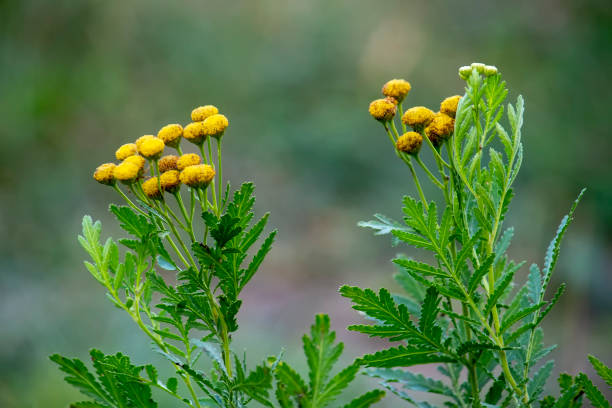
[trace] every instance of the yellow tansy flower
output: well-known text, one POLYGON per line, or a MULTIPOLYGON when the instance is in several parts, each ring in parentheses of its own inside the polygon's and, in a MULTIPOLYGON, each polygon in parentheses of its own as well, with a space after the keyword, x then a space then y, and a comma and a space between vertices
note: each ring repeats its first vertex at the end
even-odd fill
POLYGON ((160 129, 157 135, 157 137, 163 141, 165 145, 175 148, 179 145, 181 136, 183 135, 183 127, 179 124, 168 124, 160 129))
POLYGON ((177 191, 180 187, 179 170, 170 170, 165 172, 160 175, 160 181, 161 187, 163 191, 167 191, 173 193, 177 191))
POLYGON ((214 137, 218 139, 222 137, 225 131, 229 124, 227 117, 221 114, 215 114, 205 119, 203 123, 204 133, 209 136, 214 137))
POLYGON ((201 159, 199 155, 192 153, 188 153, 180 156, 177 161, 177 168, 179 171, 184 169, 189 166, 196 165, 201 163, 201 159))
POLYGON ((129 143, 121 146, 117 149, 115 155, 117 160, 122 161, 128 157, 134 155, 138 153, 136 144, 134 143, 129 143))
POLYGON ((178 157, 174 155, 167 155, 162 157, 161 157, 158 162, 159 171, 161 172, 165 172, 171 170, 176 170, 177 168, 178 157))
POLYGON ((161 193, 159 189, 159 185, 157 177, 152 177, 143 182, 141 186, 143 191, 148 198, 155 199, 159 199, 162 197, 161 193))
POLYGON ((93 177, 96 181, 102 184, 109 185, 113 185, 115 182, 114 174, 114 170, 116 166, 114 163, 104 163, 96 168, 95 173, 94 171, 93 177))
POLYGON ((182 183, 191 187, 199 188, 203 188, 207 187, 215 175, 215 170, 209 165, 203 164, 199 164, 186 167, 180 174, 180 180, 182 183))
POLYGON ((194 109, 191 113, 191 120, 194 122, 200 122, 213 115, 218 114, 219 111, 218 108, 213 105, 204 105, 206 106, 201 106, 194 109))
POLYGON ((383 85, 382 92, 385 96, 393 98, 398 102, 402 102, 411 89, 411 86, 409 82, 402 79, 392 79, 383 85))
POLYGON ((422 146, 423 139, 420 133, 414 132, 407 132, 398 138, 396 144, 397 150, 410 154, 417 154, 422 146))
POLYGON ((125 184, 130 184, 138 178, 140 174, 140 170, 138 166, 130 162, 125 161, 115 167, 113 173, 114 177, 118 180, 125 184))
POLYGON ((445 98, 441 103, 440 108, 440 112, 445 114, 453 118, 455 118, 456 113, 459 101, 462 97, 459 95, 455 95, 445 98))
POLYGON ((369 112, 372 117, 379 121, 384 123, 389 121, 393 118, 396 113, 397 108, 395 104, 386 99, 378 99, 371 102, 369 106, 369 112))
POLYGON ((163 152, 165 145, 162 139, 156 137, 152 137, 142 141, 138 147, 138 150, 141 155, 146 158, 152 160, 159 158, 163 152))
POLYGON ((139 155, 134 155, 126 158, 123 162, 126 163, 131 163, 136 165, 141 173, 144 169, 146 160, 141 156, 139 155))
POLYGON ((206 133, 204 131, 203 122, 194 122, 189 124, 184 128, 183 133, 183 137, 192 143, 199 145, 203 143, 206 137, 206 133))
POLYGON ((438 146, 446 139, 451 135, 454 129, 454 119, 446 114, 438 112, 434 117, 430 124, 425 128, 425 132, 427 136, 434 145, 434 146, 438 146))
POLYGON ((435 113, 431 110, 425 107, 421 106, 417 106, 409 109, 403 114, 402 118, 402 122, 407 125, 411 127, 415 130, 420 131, 431 122, 434 117, 435 113))

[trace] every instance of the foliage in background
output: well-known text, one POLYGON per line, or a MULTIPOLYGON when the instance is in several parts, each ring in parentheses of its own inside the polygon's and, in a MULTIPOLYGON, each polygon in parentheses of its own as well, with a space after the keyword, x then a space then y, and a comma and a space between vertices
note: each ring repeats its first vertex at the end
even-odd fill
MULTIPOLYGON (((398 157, 407 164, 421 199, 405 196, 403 200, 404 223, 399 223, 379 214, 376 220, 360 224, 376 230, 377 234, 392 234, 395 244, 404 243, 420 249, 430 255, 422 261, 399 256, 393 261, 399 269, 396 279, 406 294, 393 296, 385 287, 377 291, 344 285, 339 292, 354 303, 353 307, 375 322, 350 326, 350 330, 386 339, 401 344, 362 357, 359 361, 368 367, 368 374, 382 380, 383 386, 419 408, 431 406, 430 402, 419 402, 407 391, 423 391, 444 396, 448 407, 509 406, 572 407, 581 405, 584 394, 595 407, 610 407, 609 403, 586 375, 580 374, 574 377, 564 374, 560 377, 561 394, 558 398, 542 395, 553 366, 553 360, 541 362, 556 346, 544 346, 541 323, 566 289, 563 283, 551 297, 547 292, 558 258, 561 242, 583 192, 563 219, 546 253, 543 266, 531 265, 527 282, 520 285, 514 277, 524 263, 511 261, 506 253, 513 237, 513 228, 501 229, 513 195, 512 185, 520 169, 523 153, 521 134, 524 107, 523 98, 519 96, 515 104, 503 105, 507 92, 506 85, 495 67, 476 63, 460 69, 460 75, 467 83, 465 95, 446 98, 436 114, 423 107, 415 107, 403 112, 402 102, 411 85, 391 81, 382 89, 387 98, 375 101, 370 106, 371 115, 383 124, 398 157), (426 199, 414 168, 415 163, 419 165, 432 183, 440 189, 443 200, 441 205, 426 199), (422 364, 436 364, 439 372, 446 378, 442 381, 399 369, 422 364), (432 172, 419 157, 421 143, 428 144, 438 168, 432 172), (397 111, 401 117, 404 134, 400 136, 393 121, 397 111), (404 87, 404 93, 392 92, 392 83, 404 87), (505 113, 508 125, 501 124, 505 113), (406 132, 407 123, 414 132, 406 132)), ((610 385, 610 369, 591 355, 590 360, 602 378, 610 385)))
MULTIPOLYGON (((329 332, 329 317, 318 315, 310 337, 304 336, 304 348, 310 369, 308 388, 291 368, 278 357, 269 357, 254 367, 247 367, 246 354, 241 356, 231 351, 231 336, 239 329, 237 315, 242 304, 241 292, 257 271, 271 248, 276 230, 260 240, 267 223, 268 213, 254 222, 254 185, 246 182, 230 197, 230 184, 224 190, 222 182, 222 140, 229 121, 214 107, 209 105, 194 109, 191 116, 194 122, 184 127, 174 124, 163 127, 157 137, 146 135, 119 148, 115 155, 120 164, 106 163, 96 169, 94 179, 113 188, 127 202, 127 206, 110 205, 110 210, 130 237, 116 241, 111 238, 101 242, 101 222, 85 216, 79 241, 92 259, 84 264, 93 277, 106 289, 109 300, 128 315, 152 342, 154 350, 163 356, 174 369, 174 375, 164 379, 153 364, 136 366, 122 353, 107 355, 96 349, 90 351, 94 372, 90 371, 82 361, 55 354, 50 357, 66 375, 65 379, 92 400, 75 403, 73 407, 147 408, 158 407, 153 393, 161 392, 190 407, 244 407, 255 402, 268 407, 274 407, 273 383, 276 376, 276 396, 280 405, 319 408, 327 407, 353 380, 360 366, 353 364, 327 381, 332 367, 342 352, 343 344, 334 344, 335 334, 329 332), (197 145, 202 155, 183 154, 180 142, 183 138, 197 145), (180 156, 162 154, 165 147, 175 148, 180 156), (206 356, 211 370, 202 369, 202 356, 206 356), (147 161, 151 177, 145 178, 147 161), (185 190, 189 199, 187 207, 183 198, 185 190), (118 243, 126 250, 121 257, 118 243), (195 216, 197 206, 202 222, 195 216)), ((347 406, 352 408, 367 407, 381 399, 385 393, 374 391, 358 398, 347 406)))

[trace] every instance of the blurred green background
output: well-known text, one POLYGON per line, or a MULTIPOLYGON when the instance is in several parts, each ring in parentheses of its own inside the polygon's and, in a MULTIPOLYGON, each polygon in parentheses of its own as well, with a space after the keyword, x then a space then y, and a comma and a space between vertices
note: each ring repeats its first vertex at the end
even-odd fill
MULTIPOLYGON (((400 196, 414 193, 404 165, 396 159, 381 127, 366 113, 369 101, 379 96, 381 85, 390 78, 406 78, 414 87, 404 105, 425 105, 437 110, 440 99, 463 91, 456 69, 475 60, 498 66, 508 83, 512 100, 521 92, 526 99, 524 167, 516 186, 517 196, 505 224, 517 227, 511 254, 516 258, 539 263, 562 215, 583 186, 589 187, 565 241, 553 287, 565 280, 570 288, 545 323, 546 340, 561 345, 554 355, 557 371, 589 370, 586 354, 591 353, 612 364, 612 174, 610 118, 612 99, 612 6, 608 0, 482 1, 444 2, 287 0, 231 1, 0 0, 0 389, 0 407, 61 407, 80 398, 46 357, 54 352, 83 357, 91 346, 110 352, 124 350, 138 363, 155 358, 132 322, 107 302, 103 292, 82 266, 84 255, 76 240, 83 213, 104 221, 104 235, 122 236, 106 210, 109 202, 118 199, 111 190, 95 183, 90 176, 98 164, 112 159, 116 147, 171 122, 187 123, 192 107, 214 103, 231 119, 225 139, 225 173, 234 184, 253 179, 257 186, 257 212, 272 211, 271 224, 281 232, 265 265, 247 289, 235 346, 247 349, 253 362, 286 347, 286 359, 303 367, 299 339, 317 312, 328 312, 340 339, 347 343, 346 360, 383 346, 360 335, 346 332, 345 327, 360 318, 335 291, 343 282, 372 287, 393 286, 391 258, 397 253, 386 237, 377 237, 355 225, 378 211, 400 219, 400 196)), ((384 406, 398 406, 399 402, 388 396, 384 406)))

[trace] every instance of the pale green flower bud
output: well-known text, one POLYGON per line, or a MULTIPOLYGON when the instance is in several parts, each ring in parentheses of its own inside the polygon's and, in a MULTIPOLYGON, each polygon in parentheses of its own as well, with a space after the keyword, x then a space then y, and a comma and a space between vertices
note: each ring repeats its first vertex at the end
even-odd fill
POLYGON ((494 75, 498 73, 498 71, 496 67, 491 65, 486 65, 484 70, 484 74, 487 76, 489 76, 494 75))
POLYGON ((471 66, 463 66, 459 68, 459 75, 461 79, 466 80, 468 79, 471 74, 472 70, 471 66))
POLYGON ((485 69, 486 65, 482 63, 477 63, 475 62, 471 64, 471 68, 474 69, 476 69, 479 74, 483 74, 485 69))

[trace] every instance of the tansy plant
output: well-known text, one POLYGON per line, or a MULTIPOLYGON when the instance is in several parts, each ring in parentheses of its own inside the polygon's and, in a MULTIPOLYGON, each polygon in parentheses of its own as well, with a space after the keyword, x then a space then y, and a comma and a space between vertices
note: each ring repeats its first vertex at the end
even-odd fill
MULTIPOLYGON (((410 403, 420 407, 431 407, 433 402, 417 402, 412 391, 428 392, 447 407, 485 406, 490 407, 579 407, 585 395, 594 407, 611 406, 587 376, 562 374, 559 379, 560 397, 543 396, 544 388, 553 367, 553 360, 543 360, 556 346, 544 346, 541 323, 564 292, 565 284, 550 294, 549 285, 558 257, 561 242, 583 192, 563 219, 546 253, 543 266, 531 265, 526 283, 518 283, 514 276, 525 263, 511 261, 506 254, 513 235, 513 228, 502 228, 513 194, 512 185, 519 171, 523 157, 521 138, 524 103, 520 95, 515 104, 503 105, 507 95, 506 85, 495 67, 477 63, 459 69, 459 76, 466 81, 465 94, 445 98, 438 113, 419 105, 403 111, 402 103, 410 90, 410 84, 403 80, 391 80, 383 88, 384 99, 372 101, 369 113, 383 125, 397 155, 407 166, 418 192, 418 199, 407 195, 403 200, 404 223, 400 223, 382 215, 360 225, 375 229, 377 234, 391 234, 393 243, 418 248, 419 260, 399 255, 394 261, 398 269, 396 279, 406 293, 393 295, 385 287, 377 291, 344 285, 339 292, 353 302, 353 307, 373 322, 350 326, 349 330, 387 339, 393 343, 389 348, 362 357, 359 362, 368 367, 367 374, 380 379, 383 386, 410 403), (426 364, 438 366, 438 378, 429 378, 405 368, 426 364), (419 173, 439 189, 438 202, 424 196, 419 173), (421 158, 426 149, 432 156, 433 168, 429 168, 421 158), (401 116, 401 135, 393 120, 401 116)), ((593 356, 588 356, 596 371, 612 387, 612 371, 593 356)))
MULTIPOLYGON (((275 230, 260 240, 268 220, 268 213, 254 223, 254 186, 246 182, 230 197, 230 184, 223 188, 221 147, 228 120, 215 106, 197 107, 191 114, 192 123, 184 127, 177 124, 165 125, 156 136, 146 135, 116 150, 116 158, 121 164, 107 163, 98 167, 93 176, 95 180, 114 189, 125 202, 122 206, 111 204, 110 209, 130 238, 101 240, 101 223, 88 216, 83 217, 83 233, 78 239, 92 260, 84 264, 93 277, 106 289, 108 299, 129 316, 152 343, 154 350, 166 358, 172 369, 172 375, 165 379, 152 364, 135 365, 123 353, 105 354, 96 349, 90 350, 93 372, 81 361, 54 354, 51 358, 66 375, 65 380, 83 392, 91 400, 72 404, 78 408, 109 407, 157 407, 156 394, 165 394, 179 406, 200 407, 243 407, 248 405, 321 408, 330 405, 355 377, 360 367, 356 362, 332 376, 332 368, 342 353, 343 345, 336 342, 327 315, 317 315, 310 336, 303 337, 304 349, 309 369, 308 381, 303 380, 288 364, 276 357, 261 359, 263 363, 251 368, 247 367, 245 355, 233 353, 231 346, 232 334, 238 330, 237 314, 242 304, 241 292, 257 271, 271 247, 276 234, 275 230), (182 138, 197 146, 200 154, 182 152, 182 138), (163 155, 166 147, 175 149, 178 155, 163 155)), ((356 408, 367 407, 383 398, 383 391, 371 391, 355 399, 345 407, 356 408)))

